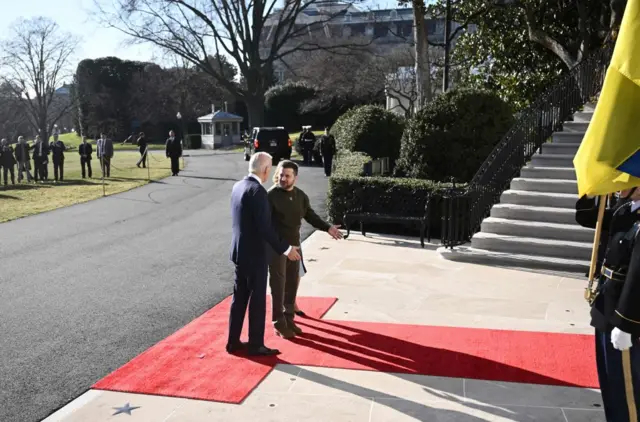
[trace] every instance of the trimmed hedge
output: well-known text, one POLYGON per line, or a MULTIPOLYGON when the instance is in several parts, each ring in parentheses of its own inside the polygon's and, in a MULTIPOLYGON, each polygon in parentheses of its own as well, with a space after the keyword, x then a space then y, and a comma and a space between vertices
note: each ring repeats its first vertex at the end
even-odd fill
POLYGON ((407 123, 402 139, 401 151, 394 170, 395 175, 442 181, 448 180, 452 177, 460 181, 469 181, 502 138, 513 125, 514 119, 510 106, 494 93, 483 91, 462 89, 450 91, 439 96, 425 107, 407 123))
MULTIPOLYGON (((418 210, 422 214, 428 195, 432 197, 429 222, 432 236, 438 236, 440 231, 441 211, 441 199, 445 191, 452 188, 452 184, 420 179, 391 177, 364 177, 363 172, 363 165, 371 160, 366 154, 358 153, 341 153, 336 164, 336 169, 330 178, 327 199, 327 212, 331 221, 337 224, 343 224, 342 218, 347 209, 353 208, 361 204, 364 198, 359 197, 358 193, 364 193, 370 200, 384 194, 391 194, 392 198, 398 198, 396 202, 404 202, 408 199, 415 205, 414 210, 418 210)), ((383 233, 406 233, 406 228, 395 225, 371 225, 372 231, 383 233)), ((385 208, 386 204, 381 202, 379 210, 375 208, 374 212, 389 212, 385 208)), ((465 185, 455 185, 460 189, 465 185)))
POLYGON ((373 158, 389 157, 393 162, 400 154, 400 142, 404 128, 404 120, 395 114, 387 111, 382 106, 366 105, 351 109, 344 114, 336 121, 331 130, 336 140, 338 150, 342 151, 361 152, 365 153, 373 158))

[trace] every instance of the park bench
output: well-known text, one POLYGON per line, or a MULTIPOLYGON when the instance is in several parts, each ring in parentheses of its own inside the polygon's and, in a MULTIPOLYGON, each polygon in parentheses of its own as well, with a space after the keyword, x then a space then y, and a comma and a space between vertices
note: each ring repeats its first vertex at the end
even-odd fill
POLYGON ((388 192, 382 194, 376 193, 368 193, 366 189, 357 189, 354 193, 354 200, 358 204, 347 209, 343 216, 343 223, 347 232, 345 238, 349 236, 351 227, 355 222, 359 223, 362 236, 366 235, 364 223, 396 224, 419 229, 421 246, 424 248, 425 231, 427 238, 430 242, 429 206, 430 198, 420 201, 414 197, 406 195, 394 195, 388 192))

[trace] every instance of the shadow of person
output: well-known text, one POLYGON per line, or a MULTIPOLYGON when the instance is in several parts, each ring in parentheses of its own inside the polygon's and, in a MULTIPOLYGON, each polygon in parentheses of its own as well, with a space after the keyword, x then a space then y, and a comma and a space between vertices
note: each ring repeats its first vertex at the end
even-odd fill
MULTIPOLYGON (((443 384, 437 388, 424 389, 424 395, 399 396, 332 377, 325 374, 291 365, 279 365, 276 370, 289 374, 296 379, 301 379, 352 395, 373 401, 371 412, 372 418, 378 411, 375 407, 385 407, 420 421, 452 421, 476 422, 494 420, 500 416, 502 422, 510 421, 519 422, 526 420, 533 420, 531 412, 542 413, 556 417, 548 420, 564 420, 561 408, 551 409, 547 408, 541 409, 527 408, 522 406, 510 408, 476 402, 467 402, 462 395, 462 380, 458 388, 451 384, 443 384)), ((395 417, 385 412, 387 418, 395 417)), ((380 419, 379 414, 376 419, 380 419)))
POLYGON ((574 387, 584 387, 568 381, 485 358, 447 349, 432 347, 410 341, 341 324, 334 321, 322 320, 307 318, 315 323, 298 320, 298 324, 309 328, 306 332, 292 341, 321 350, 327 355, 323 366, 330 366, 354 369, 354 367, 387 372, 413 373, 426 375, 487 380, 574 387), (328 334, 326 336, 313 334, 313 330, 328 334))

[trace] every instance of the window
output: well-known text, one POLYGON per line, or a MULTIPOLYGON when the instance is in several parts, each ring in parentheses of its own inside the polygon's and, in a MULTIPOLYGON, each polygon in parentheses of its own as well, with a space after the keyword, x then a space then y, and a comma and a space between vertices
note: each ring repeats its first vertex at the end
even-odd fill
POLYGON ((202 126, 202 134, 205 135, 211 135, 211 123, 203 123, 202 126))
POLYGON ((238 135, 239 133, 239 122, 233 122, 232 125, 233 135, 238 135))
POLYGON ((215 135, 221 135, 222 131, 221 133, 221 124, 219 123, 215 123, 215 135))
POLYGON ((347 12, 345 16, 345 21, 350 22, 352 21, 352 16, 350 12, 347 12))
POLYGON ((390 18, 392 19, 396 19, 398 16, 398 14, 396 10, 391 10, 390 14, 390 18))

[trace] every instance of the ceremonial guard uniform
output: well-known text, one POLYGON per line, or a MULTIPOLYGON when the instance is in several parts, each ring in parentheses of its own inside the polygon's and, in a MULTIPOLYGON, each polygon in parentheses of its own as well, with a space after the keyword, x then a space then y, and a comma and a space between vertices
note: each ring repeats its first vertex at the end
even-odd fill
POLYGON ((640 216, 640 201, 625 202, 614 210, 610 209, 606 210, 605 222, 610 223, 608 227, 603 225, 609 234, 595 297, 592 299, 591 324, 596 330, 596 358, 601 391, 607 422, 638 422, 638 407, 640 403, 640 216))

